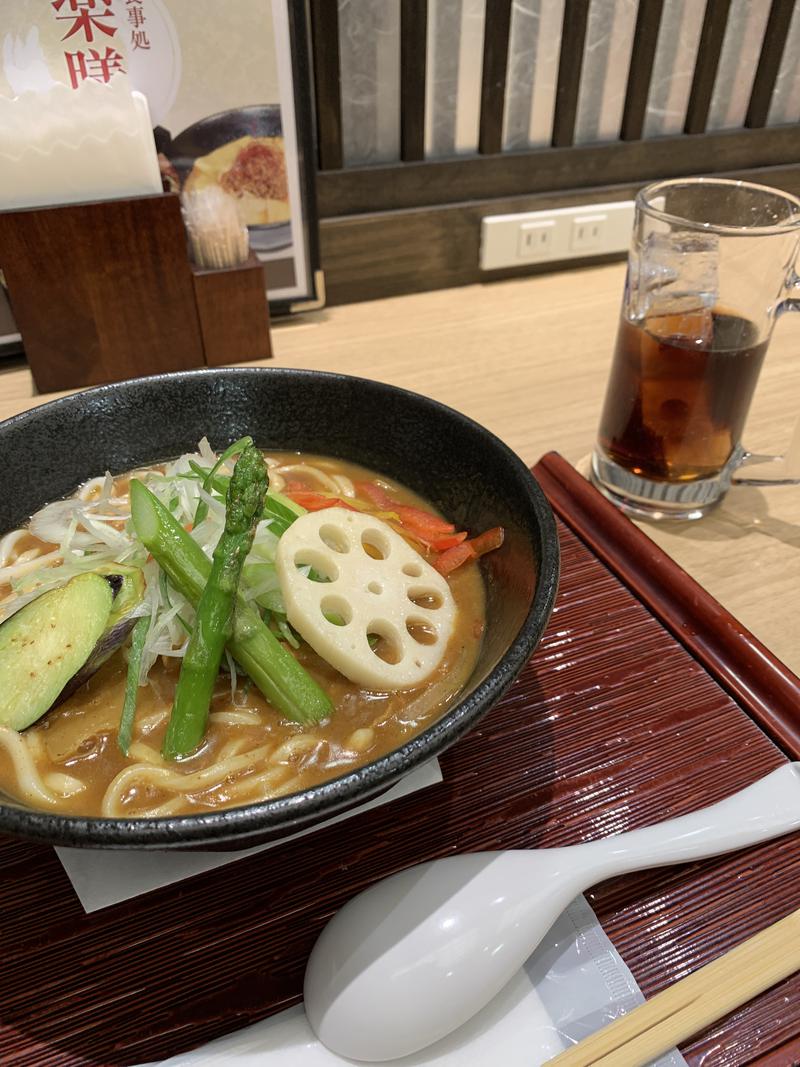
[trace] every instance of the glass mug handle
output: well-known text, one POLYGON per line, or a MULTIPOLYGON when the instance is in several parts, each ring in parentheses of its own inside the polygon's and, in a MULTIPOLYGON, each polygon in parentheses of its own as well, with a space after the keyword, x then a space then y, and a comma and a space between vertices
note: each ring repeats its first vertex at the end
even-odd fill
POLYGON ((735 472, 732 476, 732 483, 739 485, 800 484, 800 418, 797 419, 790 444, 785 453, 777 455, 759 454, 742 451, 735 472))
MULTIPOLYGON (((775 484, 781 485, 800 484, 800 416, 795 423, 791 440, 788 448, 785 453, 777 455, 751 453, 741 447, 733 462, 734 472, 731 478, 733 484, 753 486, 775 484)), ((786 285, 786 296, 777 309, 776 321, 785 313, 800 310, 800 275, 794 273, 786 285)))

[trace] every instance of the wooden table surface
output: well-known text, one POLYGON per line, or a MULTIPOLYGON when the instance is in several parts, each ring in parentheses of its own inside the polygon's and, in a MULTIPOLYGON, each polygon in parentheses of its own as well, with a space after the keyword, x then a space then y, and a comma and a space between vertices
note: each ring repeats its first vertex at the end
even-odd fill
MULTIPOLYGON (((552 448, 583 469, 594 439, 613 347, 625 265, 613 265, 333 308, 276 326, 273 339, 276 365, 334 370, 393 383, 429 395, 458 409, 490 428, 531 464, 552 448)), ((800 487, 734 487, 719 508, 698 523, 645 524, 645 531, 798 674, 800 666, 800 487)), ((787 314, 776 327, 745 435, 745 446, 756 452, 779 452, 787 445, 793 423, 800 412, 800 320, 787 314)), ((19 361, 0 370, 0 419, 52 398, 36 395, 27 367, 19 361)))

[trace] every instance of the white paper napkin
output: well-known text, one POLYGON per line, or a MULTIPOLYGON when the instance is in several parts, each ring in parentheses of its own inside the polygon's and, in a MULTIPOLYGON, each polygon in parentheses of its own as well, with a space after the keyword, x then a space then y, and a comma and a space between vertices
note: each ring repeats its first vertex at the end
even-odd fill
MULTIPOLYGON (((162 185, 146 97, 132 90, 127 75, 115 74, 107 85, 88 78, 75 89, 55 83, 43 92, 26 92, 12 99, 0 96, 0 208, 9 209, 160 193, 162 185)), ((6 52, 9 36, 3 41, 6 52)))
POLYGON ((55 850, 84 909, 88 913, 207 871, 287 842, 442 781, 442 775, 438 761, 434 760, 411 772, 386 792, 362 805, 290 836, 244 850, 231 852, 119 851, 61 848, 55 850))

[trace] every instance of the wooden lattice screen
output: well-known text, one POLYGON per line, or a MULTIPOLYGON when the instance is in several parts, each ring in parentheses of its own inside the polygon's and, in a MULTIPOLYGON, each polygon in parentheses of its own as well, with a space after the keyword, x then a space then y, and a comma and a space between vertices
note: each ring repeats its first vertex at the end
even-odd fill
POLYGON ((626 197, 647 180, 698 173, 737 173, 800 192, 800 126, 767 126, 769 107, 784 51, 796 0, 772 0, 743 127, 708 132, 708 117, 732 0, 706 1, 683 132, 677 135, 644 139, 642 133, 665 0, 639 0, 620 134, 614 142, 575 144, 576 119, 591 0, 565 0, 551 143, 548 147, 519 151, 502 151, 512 0, 486 0, 478 150, 473 156, 424 160, 427 0, 400 0, 400 161, 368 166, 343 167, 338 6, 335 0, 310 0, 318 137, 318 199, 322 228, 323 262, 334 302, 478 279, 476 246, 480 216, 502 210, 524 210, 542 199, 543 205, 626 197), (436 262, 419 262, 415 271, 393 269, 381 251, 396 239, 392 212, 404 212, 404 238, 430 242, 431 233, 440 240, 467 240, 461 268, 442 271, 436 262), (352 215, 361 217, 357 233, 352 215))

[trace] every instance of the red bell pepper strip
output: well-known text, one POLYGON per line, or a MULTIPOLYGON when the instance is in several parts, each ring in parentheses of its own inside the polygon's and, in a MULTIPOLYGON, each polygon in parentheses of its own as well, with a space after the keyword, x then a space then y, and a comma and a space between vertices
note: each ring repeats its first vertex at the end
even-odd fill
POLYGON ((356 482, 354 486, 357 494, 362 496, 371 501, 378 508, 385 511, 395 509, 395 503, 383 489, 375 483, 369 482, 356 482))
POLYGON ((433 564, 434 568, 443 576, 447 576, 454 570, 466 562, 477 558, 468 540, 444 552, 437 558, 433 564))
POLYGON ((475 559, 501 546, 505 535, 502 527, 495 527, 470 540, 466 540, 468 534, 464 531, 457 532, 453 524, 425 510, 408 505, 397 504, 381 486, 371 482, 358 482, 355 486, 358 495, 369 500, 381 510, 394 512, 399 518, 403 531, 427 547, 442 554, 433 565, 443 574, 447 574, 469 560, 475 559))
POLYGON ((445 535, 455 534, 455 526, 438 516, 417 507, 397 503, 379 486, 374 483, 358 482, 355 487, 358 494, 365 497, 381 510, 394 512, 398 517, 405 531, 427 544, 431 544, 445 535))
POLYGON ((445 577, 464 563, 478 558, 500 547, 504 540, 504 531, 502 527, 495 527, 472 539, 461 543, 443 552, 433 564, 436 570, 445 577))
POLYGON ((297 490, 285 494, 294 502, 309 511, 318 511, 333 507, 341 507, 353 511, 358 511, 351 505, 338 497, 330 497, 308 490, 297 490))
POLYGON ((414 535, 418 535, 426 539, 430 539, 440 536, 455 533, 455 524, 449 523, 437 516, 412 506, 395 504, 393 510, 397 513, 404 528, 414 535))
POLYGON ((434 541, 428 542, 428 546, 435 551, 439 552, 443 552, 460 544, 466 540, 467 536, 467 531, 463 531, 453 534, 447 535, 434 541))
POLYGON ((471 547, 477 557, 479 557, 502 546, 504 539, 504 529, 501 527, 496 527, 488 530, 467 542, 471 547))

